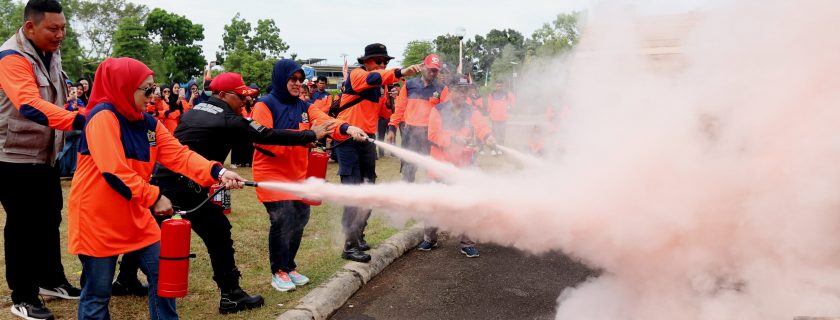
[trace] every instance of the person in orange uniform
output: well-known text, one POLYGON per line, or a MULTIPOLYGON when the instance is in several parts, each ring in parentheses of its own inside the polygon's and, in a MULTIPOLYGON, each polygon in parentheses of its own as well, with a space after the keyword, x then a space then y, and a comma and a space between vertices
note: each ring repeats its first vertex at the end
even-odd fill
MULTIPOLYGON (((254 120, 268 128, 279 129, 307 130, 314 126, 333 123, 327 128, 335 139, 346 138, 348 134, 363 135, 361 129, 333 119, 319 109, 299 98, 305 75, 301 67, 294 60, 283 59, 275 63, 272 74, 272 86, 269 93, 261 98, 255 105, 253 115, 254 120)), ((309 282, 308 278, 297 271, 297 266, 294 260, 302 238, 304 228, 309 219, 310 207, 299 197, 289 193, 257 188, 257 199, 265 205, 271 222, 269 233, 269 257, 272 277, 271 285, 280 292, 290 291, 309 282)), ((310 148, 306 146, 281 146, 256 143, 253 162, 253 174, 255 181, 302 182, 305 178, 308 166, 310 148)))
POLYGON ((219 180, 229 188, 242 188, 244 180, 234 172, 224 169, 220 163, 207 160, 179 143, 157 120, 143 112, 149 97, 154 91, 153 72, 141 62, 130 58, 108 58, 97 69, 89 109, 79 152, 78 167, 71 186, 68 215, 69 252, 79 256, 83 271, 81 295, 78 310, 78 319, 110 319, 108 307, 118 255, 135 251, 140 261, 141 270, 148 276, 150 319, 177 319, 175 300, 157 297, 158 260, 160 252, 160 230, 149 208, 157 215, 167 215, 173 212, 171 201, 162 195, 158 187, 148 184, 156 161, 207 187, 219 180))
MULTIPOLYGON (((487 108, 492 125, 493 135, 500 141, 498 142, 504 145, 506 133, 506 123, 508 116, 508 110, 512 108, 515 104, 515 98, 513 94, 505 90, 504 89, 504 82, 499 79, 496 83, 495 90, 487 96, 487 108)), ((501 154, 501 151, 493 149, 491 151, 491 155, 497 155, 501 154)))
MULTIPOLYGON (((494 146, 496 142, 484 118, 476 108, 466 103, 469 85, 467 78, 459 77, 451 85, 452 90, 449 101, 440 104, 431 110, 429 117, 428 138, 431 144, 430 155, 435 159, 453 164, 459 167, 465 167, 473 165, 475 157, 473 148, 469 145, 475 140, 482 141, 490 147, 494 146)), ((419 250, 428 251, 437 245, 437 228, 427 226, 425 229, 424 240, 418 247, 419 250)), ((463 235, 460 240, 462 253, 471 258, 478 257, 479 253, 474 242, 463 235)), ((434 177, 433 171, 430 176, 434 177)))
MULTIPOLYGON (((421 154, 429 154, 430 147, 428 137, 428 124, 430 110, 442 101, 448 99, 448 88, 437 79, 441 66, 440 58, 435 54, 429 54, 424 60, 421 70, 421 77, 408 80, 396 100, 396 107, 388 125, 388 132, 385 140, 391 144, 395 143, 396 131, 401 123, 406 123, 402 138, 402 147, 421 154)), ((417 166, 412 163, 401 161, 401 172, 402 180, 408 182, 415 182, 417 166)))
MULTIPOLYGON (((375 183, 376 177, 375 169, 376 155, 375 145, 366 141, 369 136, 374 136, 380 115, 386 113, 385 101, 387 100, 384 86, 397 82, 402 78, 411 76, 419 72, 420 67, 415 65, 402 69, 385 69, 392 57, 388 55, 386 45, 375 43, 366 46, 364 56, 358 57, 358 62, 364 66, 352 71, 344 83, 344 87, 337 118, 361 129, 362 132, 354 132, 352 141, 340 141, 333 151, 337 154, 339 166, 338 173, 342 184, 360 184, 364 182, 375 183)), ((370 256, 363 251, 370 248, 364 240, 363 232, 371 211, 367 209, 345 206, 342 219, 342 227, 346 237, 342 258, 359 262, 369 262, 370 256)))
POLYGON ((0 46, 0 147, 0 170, 11 183, 0 185, 0 201, 5 211, 4 245, 6 281, 11 291, 11 314, 26 319, 50 319, 54 316, 39 298, 39 294, 77 300, 80 292, 67 281, 61 260, 60 239, 61 209, 64 202, 56 162, 57 156, 62 149, 64 131, 81 130, 85 118, 77 111, 67 111, 63 106, 68 95, 62 68, 59 46, 64 38, 66 21, 61 4, 54 0, 31 0, 24 6, 24 25, 0 46))

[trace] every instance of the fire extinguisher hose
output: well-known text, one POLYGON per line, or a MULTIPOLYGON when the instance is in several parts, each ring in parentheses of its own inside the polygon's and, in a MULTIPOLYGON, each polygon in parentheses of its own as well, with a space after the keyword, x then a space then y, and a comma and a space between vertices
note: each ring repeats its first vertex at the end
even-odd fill
POLYGON ((217 189, 214 193, 210 195, 198 205, 195 207, 189 210, 184 211, 182 210, 176 210, 175 214, 180 215, 185 215, 194 212, 200 208, 218 194, 226 189, 225 187, 222 187, 217 189))
MULTIPOLYGON (((194 212, 200 208, 204 205, 214 197, 221 192, 227 188, 222 187, 218 189, 212 194, 211 194, 197 206, 189 210, 183 211, 185 210, 176 210, 175 215, 186 215, 194 212)), ((245 186, 254 187, 258 187, 258 183, 253 181, 245 181, 244 184, 245 186)))

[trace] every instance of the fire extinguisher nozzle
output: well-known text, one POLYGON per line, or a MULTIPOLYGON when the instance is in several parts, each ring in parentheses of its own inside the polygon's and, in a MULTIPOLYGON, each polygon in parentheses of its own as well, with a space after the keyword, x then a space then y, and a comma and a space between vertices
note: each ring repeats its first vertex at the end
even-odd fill
POLYGON ((244 185, 250 187, 257 187, 259 186, 257 182, 253 181, 245 181, 244 185))

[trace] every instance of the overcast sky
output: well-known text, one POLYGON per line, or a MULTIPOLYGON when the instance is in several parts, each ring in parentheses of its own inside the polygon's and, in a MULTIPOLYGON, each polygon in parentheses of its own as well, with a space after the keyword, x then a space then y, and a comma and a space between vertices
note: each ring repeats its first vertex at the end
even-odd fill
POLYGON ((552 21, 559 13, 585 9, 590 0, 431 0, 413 1, 391 0, 291 0, 269 1, 247 0, 213 0, 195 1, 173 0, 133 0, 153 8, 158 7, 187 17, 205 27, 203 46, 206 58, 212 60, 222 41, 223 28, 237 12, 255 26, 258 19, 274 19, 281 32, 281 36, 290 46, 289 53, 297 53, 299 58, 325 58, 334 64, 341 64, 341 53, 348 53, 350 62, 362 55, 365 45, 379 41, 388 47, 389 54, 401 60, 406 43, 413 40, 430 40, 441 34, 452 33, 460 26, 466 29, 468 39, 477 34, 484 35, 493 28, 512 28, 521 32, 527 37, 544 23, 552 21))

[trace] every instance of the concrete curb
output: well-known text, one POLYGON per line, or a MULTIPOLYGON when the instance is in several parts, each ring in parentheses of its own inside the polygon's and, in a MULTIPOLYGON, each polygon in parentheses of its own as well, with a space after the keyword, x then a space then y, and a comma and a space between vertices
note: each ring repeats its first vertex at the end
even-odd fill
POLYGON ((367 263, 349 262, 342 269, 338 271, 328 280, 303 297, 298 305, 294 308, 285 312, 279 316, 277 320, 321 320, 326 319, 339 308, 358 290, 404 253, 416 246, 423 239, 423 226, 415 226, 397 233, 370 251, 371 261, 367 263))

